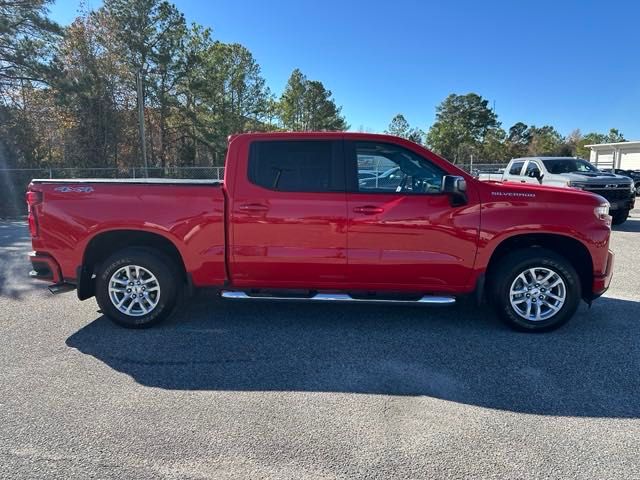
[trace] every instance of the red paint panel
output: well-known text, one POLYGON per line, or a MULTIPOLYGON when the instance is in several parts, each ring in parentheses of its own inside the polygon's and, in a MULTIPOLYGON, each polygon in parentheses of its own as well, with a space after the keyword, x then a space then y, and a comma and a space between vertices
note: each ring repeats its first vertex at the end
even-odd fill
POLYGON ((176 185, 151 185, 96 183, 87 182, 82 185, 93 187, 89 192, 55 191, 64 181, 52 184, 37 184, 32 187, 43 192, 45 201, 35 207, 42 235, 32 241, 34 250, 49 253, 59 262, 65 278, 73 279, 76 275, 76 268, 82 264, 84 252, 91 239, 102 233, 117 230, 140 230, 160 235, 173 243, 180 253, 186 268, 192 275, 195 286, 222 285, 225 279, 224 256, 224 202, 222 189, 216 186, 176 185))
POLYGON ((331 282, 343 283, 346 278, 346 201, 344 193, 307 194, 303 193, 273 192, 255 187, 244 188, 232 204, 231 213, 232 240, 230 269, 233 284, 237 286, 290 286, 295 289, 299 282, 306 282, 307 288, 317 288, 331 282), (264 211, 248 212, 237 207, 251 203, 261 203, 267 207, 264 211))
POLYGON ((577 240, 587 248, 592 259, 594 276, 605 275, 609 252, 610 226, 597 218, 593 209, 606 200, 593 194, 572 189, 525 184, 488 182, 475 182, 482 200, 481 231, 476 269, 482 272, 489 263, 491 255, 501 242, 513 236, 532 234, 553 234, 567 237, 577 240))
POLYGON ((349 282, 368 285, 371 289, 432 291, 465 286, 473 269, 477 243, 479 220, 479 210, 473 206, 453 208, 447 195, 419 195, 350 193, 348 197, 349 227, 348 244, 349 282), (371 214, 359 213, 358 207, 363 205, 375 207, 382 212, 371 214))

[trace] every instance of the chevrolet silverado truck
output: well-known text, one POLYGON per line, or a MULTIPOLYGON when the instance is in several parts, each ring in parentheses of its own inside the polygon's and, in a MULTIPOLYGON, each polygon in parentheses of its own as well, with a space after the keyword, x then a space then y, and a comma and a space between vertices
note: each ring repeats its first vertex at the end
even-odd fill
POLYGON ((499 183, 478 181, 439 156, 414 143, 393 136, 353 133, 252 133, 229 137, 224 181, 153 179, 104 180, 33 179, 27 190, 28 216, 33 248, 31 277, 50 281, 53 293, 76 288, 80 301, 95 296, 102 313, 120 325, 135 328, 148 327, 166 318, 185 296, 200 288, 212 288, 231 301, 289 300, 313 302, 354 302, 433 305, 453 304, 461 296, 491 303, 501 318, 517 330, 538 331, 554 329, 572 317, 581 300, 590 303, 608 289, 613 269, 613 254, 609 250, 610 228, 609 203, 601 196, 577 189, 561 189, 529 183, 499 183), (374 182, 358 172, 396 168, 397 182, 374 182))
POLYGON ((632 179, 627 176, 601 171, 587 161, 579 158, 569 157, 530 157, 512 159, 501 174, 480 174, 478 178, 482 180, 494 180, 511 182, 532 183, 561 187, 575 188, 591 192, 600 195, 609 201, 613 225, 623 224, 627 219, 630 211, 634 208, 636 192, 636 188, 632 179))

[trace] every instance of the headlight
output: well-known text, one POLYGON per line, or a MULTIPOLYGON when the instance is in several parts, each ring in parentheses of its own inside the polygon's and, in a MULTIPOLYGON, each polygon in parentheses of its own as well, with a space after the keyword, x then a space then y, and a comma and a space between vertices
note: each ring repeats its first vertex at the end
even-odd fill
POLYGON ((583 189, 587 187, 587 184, 583 182, 569 182, 568 186, 569 186, 574 188, 583 189))
POLYGON ((606 202, 597 207, 594 208, 594 213, 596 217, 600 220, 604 221, 608 221, 610 217, 609 216, 610 203, 606 202))

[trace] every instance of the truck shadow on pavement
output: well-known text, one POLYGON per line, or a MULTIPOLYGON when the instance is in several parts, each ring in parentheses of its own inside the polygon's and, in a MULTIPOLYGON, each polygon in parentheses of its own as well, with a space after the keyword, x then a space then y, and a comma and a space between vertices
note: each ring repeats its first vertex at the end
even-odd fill
POLYGON ((603 297, 590 309, 583 305, 576 317, 560 330, 545 334, 516 333, 499 323, 488 308, 478 308, 470 304, 444 309, 355 305, 314 305, 287 303, 235 303, 201 297, 167 323, 149 330, 133 331, 117 327, 102 316, 68 338, 67 345, 92 356, 143 385, 167 389, 192 390, 335 392, 433 397, 488 408, 543 415, 604 417, 640 417, 640 324, 637 320, 640 303, 603 297))

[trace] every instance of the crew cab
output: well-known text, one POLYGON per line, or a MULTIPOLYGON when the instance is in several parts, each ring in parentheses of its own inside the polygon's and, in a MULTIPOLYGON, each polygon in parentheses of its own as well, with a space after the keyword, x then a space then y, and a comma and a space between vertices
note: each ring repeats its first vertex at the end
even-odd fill
POLYGON ((531 183, 480 182, 437 155, 416 144, 393 136, 355 133, 259 133, 230 136, 223 181, 156 179, 101 180, 34 179, 28 188, 27 199, 33 250, 30 256, 33 277, 51 282, 53 292, 76 288, 80 301, 95 296, 103 313, 125 327, 148 327, 167 317, 183 297, 198 288, 215 288, 223 298, 239 301, 278 300, 446 305, 466 296, 491 303, 501 318, 514 328, 537 332, 558 327, 573 315, 581 299, 590 303, 608 289, 613 269, 613 255, 609 250, 610 227, 609 204, 602 196, 575 189, 559 189, 531 183), (373 181, 358 173, 394 170, 394 183, 373 181))
POLYGON ((478 179, 485 180, 500 180, 510 182, 530 183, 581 189, 600 195, 609 201, 613 225, 624 223, 634 207, 636 190, 633 180, 626 176, 601 171, 587 161, 579 158, 569 157, 530 157, 512 159, 502 173, 498 179, 495 174, 481 174, 478 179))

